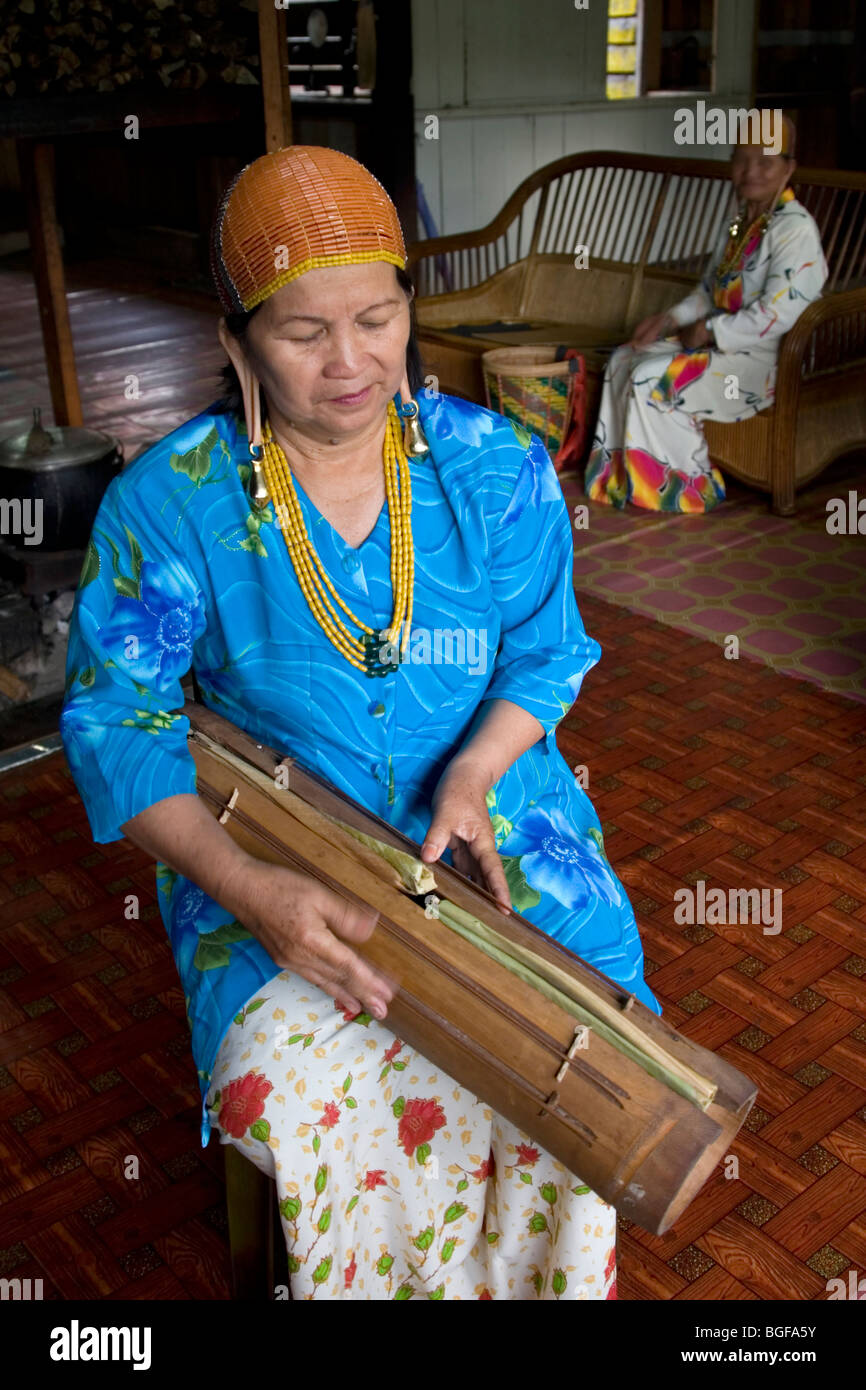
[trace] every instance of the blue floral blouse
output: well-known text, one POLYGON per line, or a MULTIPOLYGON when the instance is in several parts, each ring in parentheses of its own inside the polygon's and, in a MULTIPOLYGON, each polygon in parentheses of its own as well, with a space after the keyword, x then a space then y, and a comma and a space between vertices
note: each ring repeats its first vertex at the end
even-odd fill
MULTIPOLYGON (((571 524, 555 472, 541 441, 504 418, 454 397, 422 391, 417 400, 431 453, 410 461, 415 569, 414 623, 405 661, 386 677, 370 677, 352 667, 325 638, 300 591, 273 508, 252 512, 247 491, 248 451, 244 423, 232 414, 204 411, 148 450, 109 485, 96 518, 71 623, 61 735, 97 843, 120 839, 123 824, 160 799, 196 790, 180 681, 193 667, 205 702, 255 738, 295 757, 419 843, 427 831, 436 782, 490 699, 508 699, 535 715, 547 734, 513 764, 488 795, 488 805, 516 910, 661 1013, 643 978, 641 945, 632 908, 607 859, 596 811, 556 748, 554 731, 602 650, 585 632, 573 593, 571 524)), ((182 983, 203 1100, 220 1043, 235 1013, 280 970, 259 942, 194 883, 158 865, 160 906, 182 983)), ((392 598, 387 504, 368 538, 356 549, 345 543, 295 482, 307 529, 326 571, 346 604, 377 632, 390 621, 392 598)), ((210 1136, 203 1104, 202 1142, 210 1136)))

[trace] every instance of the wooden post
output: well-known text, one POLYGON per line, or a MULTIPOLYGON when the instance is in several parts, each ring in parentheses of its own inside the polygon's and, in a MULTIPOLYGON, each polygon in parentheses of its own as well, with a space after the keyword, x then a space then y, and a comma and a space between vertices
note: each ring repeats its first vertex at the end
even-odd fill
POLYGON ((649 92, 659 90, 661 83, 662 32, 662 0, 645 0, 643 12, 643 31, 641 49, 641 69, 638 75, 640 82, 638 95, 642 96, 649 92))
POLYGON ((286 14, 284 9, 276 7, 274 0, 258 0, 260 65, 264 115, 266 153, 274 151, 292 144, 292 125, 289 83, 286 14))
POLYGON ((17 147, 27 214, 32 261, 41 321, 44 348, 55 424, 59 426, 81 426, 83 420, 65 288, 64 269, 57 224, 54 188, 54 150, 51 144, 19 138, 17 147))
MULTIPOLYGON (((375 7, 375 70, 364 75, 374 79, 369 122, 363 130, 363 142, 356 156, 381 182, 395 203, 407 243, 417 236, 414 114, 411 83, 412 71, 411 8, 407 2, 394 5, 375 7)), ((366 59, 367 66, 370 57, 368 45, 366 59)))

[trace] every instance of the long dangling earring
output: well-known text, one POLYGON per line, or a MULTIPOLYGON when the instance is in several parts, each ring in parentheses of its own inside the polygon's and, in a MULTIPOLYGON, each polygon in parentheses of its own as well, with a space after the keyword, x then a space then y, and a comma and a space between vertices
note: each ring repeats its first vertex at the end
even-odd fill
POLYGON ((398 409, 399 413, 405 422, 403 446, 407 457, 419 457, 429 453, 429 445, 420 422, 419 409, 417 403, 413 398, 406 402, 402 402, 398 409))
POLYGON ((248 442, 250 466, 248 493, 252 508, 261 511, 270 499, 261 463, 263 455, 262 436, 262 412, 260 383, 251 368, 241 344, 227 329, 225 319, 221 319, 218 328, 219 338, 236 372, 241 389, 248 442))
POLYGON ((263 445, 250 443, 249 451, 251 471, 249 489, 250 502, 256 510, 261 510, 269 502, 269 494, 261 464, 263 453, 263 445))

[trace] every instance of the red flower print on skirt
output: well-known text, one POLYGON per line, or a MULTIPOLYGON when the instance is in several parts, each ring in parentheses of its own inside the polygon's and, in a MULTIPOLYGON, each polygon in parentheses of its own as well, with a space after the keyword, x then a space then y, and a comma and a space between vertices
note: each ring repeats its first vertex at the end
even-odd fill
MULTIPOLYGON (((604 1278, 605 1283, 615 1272, 616 1266, 616 1246, 614 1245, 609 1254, 605 1271, 604 1278)), ((617 1299, 616 1277, 613 1282, 606 1296, 606 1300, 617 1299)))
POLYGON ((441 1106, 433 1099, 414 1098, 407 1101, 399 1122, 398 1132, 399 1141, 408 1157, 412 1157, 418 1147, 430 1141, 434 1136, 436 1131, 445 1125, 446 1118, 441 1106))
POLYGON ((220 1101, 219 1116, 220 1127, 234 1138, 242 1139, 248 1128, 262 1116, 266 1099, 274 1087, 266 1077, 250 1071, 243 1077, 230 1082, 223 1090, 220 1101))
POLYGON ((368 1170, 364 1178, 364 1186, 367 1191, 373 1191, 380 1185, 384 1185, 386 1181, 384 1170, 368 1170))
POLYGON ((353 1252, 350 1261, 344 1271, 344 1285, 347 1290, 351 1289, 357 1268, 353 1252))
POLYGON ((517 1157, 515 1166, 525 1165, 530 1166, 534 1165, 540 1159, 540 1153, 538 1149, 521 1143, 517 1147, 517 1157))
POLYGON ((395 1039, 391 1046, 384 1052, 383 1063, 392 1063, 394 1059, 401 1050, 403 1045, 401 1039, 395 1039))
POLYGON ((484 1161, 480 1167, 472 1172, 472 1176, 480 1182, 485 1181, 493 1174, 495 1165, 492 1149, 488 1158, 484 1161))
POLYGON ((338 1124, 340 1117, 340 1112, 338 1106, 332 1102, 327 1102, 324 1107, 324 1111, 322 1119, 317 1122, 317 1125, 327 1130, 329 1130, 338 1124))

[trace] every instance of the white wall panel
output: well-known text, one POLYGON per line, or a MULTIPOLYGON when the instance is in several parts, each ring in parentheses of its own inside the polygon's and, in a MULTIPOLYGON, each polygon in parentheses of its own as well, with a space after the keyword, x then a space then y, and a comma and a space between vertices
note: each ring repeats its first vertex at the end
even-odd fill
POLYGON ((598 100, 605 95, 606 5, 603 0, 593 0, 588 10, 576 10, 570 0, 473 0, 466 6, 467 85, 466 102, 473 107, 510 101, 515 103, 546 105, 578 99, 598 100))

